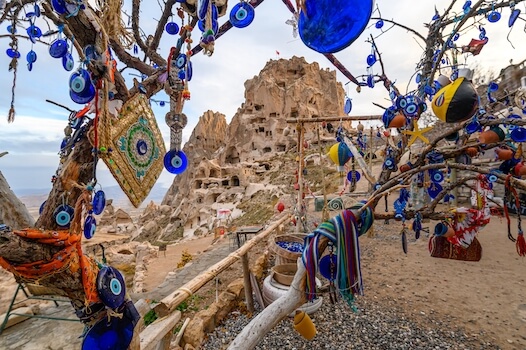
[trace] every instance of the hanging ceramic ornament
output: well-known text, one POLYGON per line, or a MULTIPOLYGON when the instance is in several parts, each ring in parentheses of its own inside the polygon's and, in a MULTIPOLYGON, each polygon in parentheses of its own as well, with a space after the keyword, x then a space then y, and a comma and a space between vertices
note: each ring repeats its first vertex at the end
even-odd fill
POLYGON ((54 214, 55 220, 57 224, 58 225, 62 227, 69 227, 72 220, 74 216, 74 208, 68 205, 60 205, 55 209, 54 214))
POLYGON ((330 149, 328 154, 330 159, 336 164, 339 172, 344 172, 344 166, 349 160, 353 156, 349 148, 345 142, 340 142, 333 145, 330 149))
POLYGON ((320 53, 334 53, 340 51, 353 43, 360 35, 364 31, 371 16, 374 4, 374 0, 306 0, 300 12, 298 22, 298 28, 300 37, 306 46, 320 53))
POLYGON ((103 303, 110 308, 115 309, 119 307, 124 303, 126 292, 126 288, 122 274, 117 269, 110 266, 104 266, 98 272, 96 281, 97 289, 100 298, 103 303))
POLYGON ((255 15, 255 11, 253 7, 249 2, 241 1, 233 7, 230 13, 230 21, 233 26, 238 28, 242 28, 246 27, 251 24, 253 20, 255 15))
POLYGON ((470 118, 477 112, 479 101, 477 93, 471 82, 473 72, 468 69, 461 69, 459 72, 458 77, 453 83, 446 86, 436 93, 432 101, 432 109, 436 116, 443 121, 449 123, 460 122, 470 118))
POLYGON ((185 171, 188 166, 188 162, 187 157, 183 151, 171 150, 165 154, 164 159, 164 165, 167 171, 171 173, 176 175, 181 174, 185 171))
POLYGON ((105 194, 104 191, 100 190, 98 191, 97 191, 93 197, 92 205, 94 214, 97 215, 101 215, 104 210, 106 202, 105 194))

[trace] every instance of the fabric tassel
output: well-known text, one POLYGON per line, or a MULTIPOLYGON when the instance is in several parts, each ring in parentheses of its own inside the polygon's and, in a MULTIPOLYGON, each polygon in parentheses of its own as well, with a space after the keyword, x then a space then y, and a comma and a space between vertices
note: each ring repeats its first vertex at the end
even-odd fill
POLYGON ((517 252, 519 255, 520 256, 526 256, 526 241, 522 232, 519 232, 519 233, 516 240, 516 246, 517 252))

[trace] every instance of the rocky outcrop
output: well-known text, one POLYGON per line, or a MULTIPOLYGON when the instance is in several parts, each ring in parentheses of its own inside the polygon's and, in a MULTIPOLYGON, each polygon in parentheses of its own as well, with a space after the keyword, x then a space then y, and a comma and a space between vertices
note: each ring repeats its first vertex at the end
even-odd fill
MULTIPOLYGON (((290 59, 270 60, 258 75, 245 82, 245 99, 228 126, 224 115, 210 111, 204 113, 183 149, 189 160, 189 167, 183 174, 176 176, 162 203, 170 208, 168 213, 162 207, 150 208, 147 220, 140 220, 138 240, 152 240, 170 241, 179 237, 211 232, 217 225, 225 223, 218 213, 227 210, 231 218, 241 215, 246 209, 239 205, 260 191, 265 191, 266 204, 272 209, 271 201, 287 192, 286 187, 290 187, 294 174, 286 174, 283 166, 291 164, 290 159, 280 159, 275 157, 296 151, 298 138, 296 124, 287 122, 288 118, 311 118, 343 115, 344 89, 336 79, 336 71, 321 69, 317 63, 307 63, 304 58, 294 57, 290 59)), ((317 141, 316 132, 317 124, 305 124, 305 138, 317 141)), ((334 140, 331 127, 322 128, 321 140, 334 140)))
POLYGON ((25 205, 19 200, 11 189, 7 181, 0 171, 0 222, 9 226, 13 229, 20 229, 33 226, 34 224, 34 220, 31 216, 25 205))

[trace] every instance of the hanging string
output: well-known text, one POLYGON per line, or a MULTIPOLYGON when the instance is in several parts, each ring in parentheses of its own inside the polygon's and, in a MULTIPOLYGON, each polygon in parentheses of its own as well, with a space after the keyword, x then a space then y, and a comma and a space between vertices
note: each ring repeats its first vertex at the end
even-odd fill
POLYGON ((505 184, 505 197, 511 200, 513 196, 515 203, 517 215, 518 234, 516 241, 513 237, 511 233, 511 226, 509 214, 508 210, 507 205, 504 205, 504 210, 507 221, 508 234, 508 238, 516 243, 516 249, 519 256, 526 256, 526 240, 525 240, 521 224, 521 206, 520 202, 519 197, 516 190, 510 183, 511 178, 511 174, 506 177, 505 184))
MULTIPOLYGON (((13 81, 11 91, 11 100, 10 107, 7 118, 9 123, 13 122, 15 117, 15 109, 14 105, 15 99, 15 94, 17 75, 18 59, 15 55, 12 59, 9 65, 9 71, 13 71, 13 81)), ((18 41, 15 35, 16 21, 16 16, 14 16, 12 21, 11 40, 12 40, 10 46, 13 51, 18 52, 18 41)))

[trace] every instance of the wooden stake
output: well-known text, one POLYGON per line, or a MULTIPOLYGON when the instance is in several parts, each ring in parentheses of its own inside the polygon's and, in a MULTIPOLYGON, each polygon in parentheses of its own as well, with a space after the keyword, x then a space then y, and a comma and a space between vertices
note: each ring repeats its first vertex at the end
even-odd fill
POLYGON ((254 303, 253 299, 251 282, 250 277, 249 263, 248 252, 241 257, 243 271, 244 283, 245 297, 247 306, 247 310, 251 313, 255 312, 254 311, 254 303))

